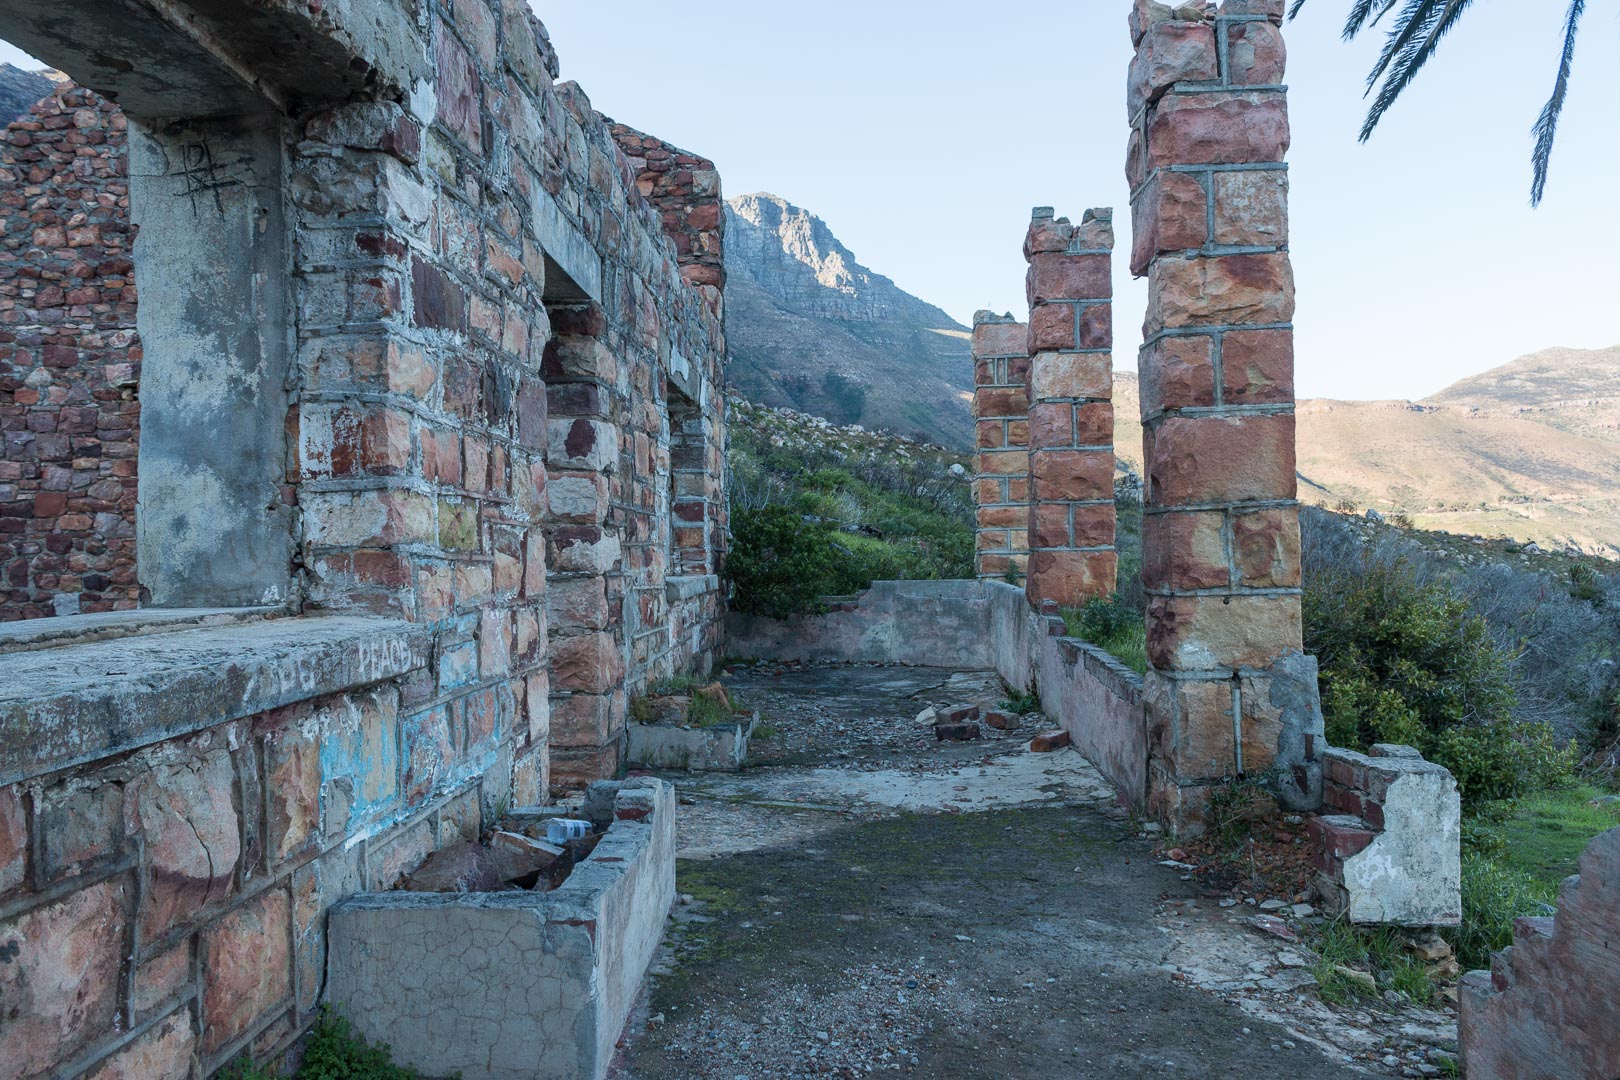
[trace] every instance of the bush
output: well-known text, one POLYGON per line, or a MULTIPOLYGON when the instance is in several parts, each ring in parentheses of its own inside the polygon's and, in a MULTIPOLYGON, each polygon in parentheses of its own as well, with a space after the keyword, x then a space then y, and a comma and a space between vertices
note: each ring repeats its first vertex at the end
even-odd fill
POLYGON ((731 521, 733 540, 725 564, 725 574, 733 589, 732 605, 737 611, 780 619, 821 611, 820 597, 836 591, 827 587, 834 574, 833 551, 826 528, 806 524, 798 512, 783 506, 768 506, 754 510, 734 509, 731 521))
POLYGON ((1572 777, 1573 756, 1558 747, 1550 725, 1515 719, 1516 696, 1510 673, 1511 656, 1497 646, 1484 619, 1442 581, 1422 582, 1402 559, 1382 563, 1365 556, 1360 562, 1333 568, 1309 581, 1304 600, 1306 649, 1319 657, 1327 740, 1335 745, 1364 750, 1376 741, 1409 744, 1453 773, 1465 800, 1499 799, 1566 782, 1572 777))
POLYGON ((1463 971, 1489 967, 1491 954, 1513 943, 1513 921, 1520 916, 1550 914, 1556 892, 1527 873, 1507 867, 1479 851, 1466 851, 1462 863, 1462 921, 1460 927, 1443 932, 1456 953, 1463 971))
MULTIPOLYGON (((301 1064, 294 1075, 296 1080, 423 1080, 418 1072, 394 1064, 387 1045, 370 1045, 354 1031, 347 1020, 324 1006, 307 1040, 301 1064)), ((274 1080, 270 1072, 254 1065, 244 1057, 227 1065, 220 1073, 220 1080, 274 1080)))
POLYGON ((1145 673, 1147 665, 1144 616, 1142 611, 1123 599, 1118 592, 1109 597, 1093 599, 1080 609, 1064 609, 1062 614, 1068 634, 1086 641, 1104 650, 1138 673, 1145 673))

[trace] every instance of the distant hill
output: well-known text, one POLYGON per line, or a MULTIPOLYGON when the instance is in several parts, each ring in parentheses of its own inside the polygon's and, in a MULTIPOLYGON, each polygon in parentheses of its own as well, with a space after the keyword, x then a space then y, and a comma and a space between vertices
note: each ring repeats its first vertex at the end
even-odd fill
POLYGON ((10 64, 0 64, 0 127, 7 125, 29 111, 30 107, 51 92, 54 82, 47 71, 25 71, 10 64))
POLYGON ((742 396, 768 406, 793 408, 841 423, 890 429, 913 438, 966 448, 972 436, 970 331, 939 309, 901 290, 891 280, 862 266, 819 217, 774 195, 758 193, 728 200, 725 240, 727 333, 730 356, 729 381, 742 396))
MULTIPOLYGON (((1421 528, 1488 536, 1503 536, 1620 557, 1620 348, 1590 351, 1549 348, 1458 383, 1422 402, 1305 400, 1298 404, 1298 470, 1303 501, 1333 505, 1345 499, 1362 508, 1408 513, 1421 528)), ((1118 372, 1116 378, 1116 443, 1118 455, 1135 469, 1142 469, 1136 373, 1118 372)))

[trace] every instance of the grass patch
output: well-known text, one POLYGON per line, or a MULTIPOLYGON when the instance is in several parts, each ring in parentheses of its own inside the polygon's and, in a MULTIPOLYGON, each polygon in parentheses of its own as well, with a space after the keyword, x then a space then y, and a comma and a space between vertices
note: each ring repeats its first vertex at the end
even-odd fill
MULTIPOLYGON (((388 1045, 371 1045, 354 1031, 348 1021, 324 1005, 308 1038, 302 1060, 293 1080, 423 1080, 420 1072, 393 1064, 388 1045)), ((220 1080, 275 1080, 275 1074, 243 1058, 227 1065, 219 1074, 220 1080)))
POLYGON ((1432 1006, 1437 998, 1437 987, 1429 966, 1407 952, 1400 932, 1391 928, 1365 929, 1356 927, 1343 920, 1336 920, 1323 925, 1309 943, 1318 956, 1310 968, 1317 980, 1321 999, 1327 1003, 1348 1004, 1380 996, 1384 990, 1395 990, 1419 1005, 1432 1006), (1359 972, 1372 979, 1371 983, 1350 973, 1359 972))
POLYGON ((687 722, 695 727, 706 728, 734 722, 734 718, 714 696, 700 694, 693 697, 687 713, 687 722))
POLYGON ((749 739, 767 740, 775 737, 779 734, 779 730, 774 724, 766 723, 762 723, 755 726, 749 739))
POLYGON ((1145 625, 1142 613, 1116 594, 1108 598, 1091 600, 1080 609, 1064 609, 1061 613, 1067 633, 1105 651, 1139 674, 1146 674, 1148 663, 1146 653, 1145 625))
POLYGON ((1464 970, 1488 968, 1491 954, 1513 944, 1513 924, 1516 917, 1548 915, 1554 911, 1563 879, 1577 872, 1579 857, 1594 837, 1620 825, 1620 803, 1594 807, 1591 802, 1607 793, 1588 784, 1541 792, 1514 801, 1484 804, 1465 821, 1462 873, 1463 918, 1461 926, 1446 933, 1464 970))
MULTIPOLYGON (((1563 879, 1578 872, 1579 857, 1595 836, 1620 826, 1620 802, 1595 807, 1591 802, 1608 794, 1588 784, 1571 788, 1542 792, 1519 800, 1495 822, 1483 826, 1480 831, 1501 842, 1493 857, 1506 868, 1525 874, 1542 884, 1556 889, 1563 879)), ((1475 844, 1479 846, 1489 842, 1480 837, 1475 844)))

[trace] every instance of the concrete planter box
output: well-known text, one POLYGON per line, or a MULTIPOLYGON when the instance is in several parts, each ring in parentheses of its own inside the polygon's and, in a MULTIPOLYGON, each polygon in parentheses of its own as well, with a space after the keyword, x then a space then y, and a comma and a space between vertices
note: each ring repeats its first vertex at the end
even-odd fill
POLYGON ((721 724, 700 728, 687 728, 676 725, 629 723, 628 760, 630 764, 647 768, 682 769, 697 771, 739 771, 745 763, 749 740, 760 718, 757 712, 745 722, 721 724))
POLYGON ((592 819, 613 821, 592 854, 555 891, 442 894, 392 892, 360 895, 336 906, 330 914, 327 997, 367 1039, 389 1043, 398 1062, 435 1078, 459 1072, 464 1080, 599 1080, 604 1076, 675 896, 675 804, 673 786, 659 779, 593 783, 585 804, 592 819))

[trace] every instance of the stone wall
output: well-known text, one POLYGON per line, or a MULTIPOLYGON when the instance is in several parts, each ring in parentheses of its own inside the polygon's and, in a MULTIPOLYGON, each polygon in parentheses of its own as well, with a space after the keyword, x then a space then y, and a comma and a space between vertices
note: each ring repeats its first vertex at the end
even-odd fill
POLYGON ((9 678, 0 689, 0 746, 32 747, 27 759, 0 753, 0 927, 26 1055, 8 1076, 185 1075, 193 1053, 208 1072, 239 1051, 275 1058, 309 1022, 320 993, 319 937, 329 903, 364 888, 384 887, 437 846, 474 829, 496 802, 531 803, 618 767, 629 688, 712 659, 719 634, 724 432, 722 291, 696 279, 607 126, 577 87, 560 83, 547 35, 521 0, 313 5, 276 0, 147 6, 20 0, 0 11, 0 34, 122 105, 127 120, 142 363, 136 579, 152 602, 141 612, 24 621, 27 632, 0 642, 9 678), (267 650, 240 656, 220 619, 267 650), (702 507, 701 521, 675 522, 681 505, 702 507), (232 608, 214 617, 160 609, 232 608))
POLYGON ((1029 560, 1026 593, 1032 606, 1080 607, 1088 600, 1113 594, 1116 582, 1112 376, 1112 294, 1111 255, 1114 242, 1110 210, 1088 210, 1079 226, 1055 217, 1052 207, 1036 207, 1023 248, 1027 260, 1026 293, 1030 305, 1028 386, 1030 463, 1029 560))
POLYGON ((1328 911, 1359 924, 1423 927, 1458 925, 1461 919, 1461 804, 1453 776, 1444 767, 1424 760, 1414 748, 1378 743, 1367 755, 1330 747, 1324 752, 1323 812, 1307 821, 1318 890, 1328 911))
POLYGON ((1028 325, 986 310, 975 313, 972 340, 975 386, 972 405, 976 447, 974 483, 976 522, 976 574, 981 579, 1017 579, 1028 571, 1029 490, 1028 325))
POLYGON ((1285 155, 1289 140, 1282 37, 1283 0, 1229 0, 1217 10, 1136 0, 1130 19, 1134 57, 1127 90, 1131 134, 1127 165, 1133 206, 1133 273, 1149 277, 1149 300, 1139 365, 1147 484, 1143 533, 1149 670, 1146 682, 1152 761, 1150 786, 1154 814, 1177 831, 1199 831, 1213 786, 1232 776, 1270 776, 1285 802, 1306 807, 1319 801, 1320 720, 1313 662, 1301 654, 1300 553, 1296 495, 1292 328, 1294 287, 1288 250, 1285 155))
POLYGON ((134 608, 138 600, 133 522, 141 349, 135 326, 135 288, 132 274, 125 121, 116 106, 79 87, 63 84, 0 134, 0 439, 0 620, 134 608))
POLYGON ((1459 1028, 1462 1067, 1469 1080, 1538 1080, 1543 1077, 1613 1078, 1620 1075, 1620 948, 1615 931, 1620 925, 1620 829, 1613 829, 1594 839, 1580 859, 1579 875, 1564 882, 1555 916, 1516 919, 1513 945, 1493 957, 1491 969, 1465 974, 1461 989, 1459 1028))

